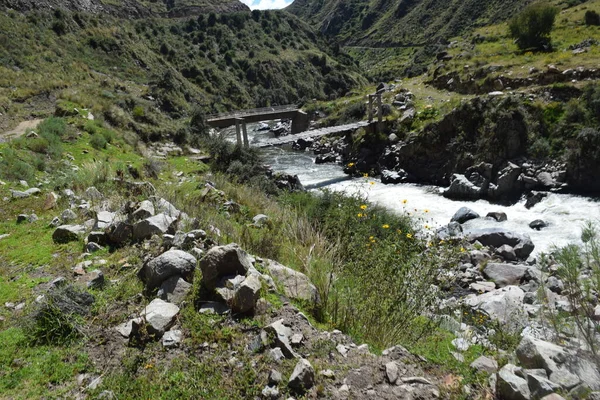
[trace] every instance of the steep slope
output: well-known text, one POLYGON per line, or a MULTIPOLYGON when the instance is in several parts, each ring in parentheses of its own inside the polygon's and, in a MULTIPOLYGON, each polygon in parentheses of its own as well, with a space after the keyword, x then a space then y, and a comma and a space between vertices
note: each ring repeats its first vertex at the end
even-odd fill
POLYGON ((371 46, 400 46, 421 44, 441 39, 446 39, 463 32, 469 28, 504 20, 523 7, 529 1, 517 0, 488 0, 484 1, 470 0, 465 1, 457 0, 447 1, 439 0, 295 0, 286 10, 317 26, 322 33, 345 44, 371 46))
MULTIPOLYGON (((258 12, 212 13, 186 18, 122 18, 119 13, 112 14, 77 11, 84 2, 71 2, 72 10, 39 11, 21 13, 10 10, 0 13, 0 93, 0 128, 10 129, 22 120, 34 116, 46 116, 53 113, 57 102, 69 101, 91 109, 115 123, 120 122, 144 137, 158 136, 156 129, 166 130, 159 121, 163 115, 168 121, 187 117, 195 104, 207 113, 296 102, 314 98, 325 99, 341 95, 362 82, 355 66, 333 54, 326 43, 315 35, 309 26, 288 13, 258 12)), ((157 2, 151 8, 143 8, 140 2, 118 2, 119 7, 126 3, 139 11, 138 15, 153 13, 160 8, 157 2)), ((218 1, 188 2, 182 5, 224 5, 218 1)), ((100 7, 98 1, 84 3, 92 7, 100 7)))

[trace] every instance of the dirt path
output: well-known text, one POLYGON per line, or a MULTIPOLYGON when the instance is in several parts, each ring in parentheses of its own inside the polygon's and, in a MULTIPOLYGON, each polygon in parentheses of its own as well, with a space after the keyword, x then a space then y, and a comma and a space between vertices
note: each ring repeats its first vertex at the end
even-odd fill
POLYGON ((33 119, 35 120, 24 121, 19 124, 16 128, 10 131, 0 132, 0 142, 9 140, 17 138, 23 135, 29 129, 35 129, 39 123, 43 121, 42 119, 33 119))

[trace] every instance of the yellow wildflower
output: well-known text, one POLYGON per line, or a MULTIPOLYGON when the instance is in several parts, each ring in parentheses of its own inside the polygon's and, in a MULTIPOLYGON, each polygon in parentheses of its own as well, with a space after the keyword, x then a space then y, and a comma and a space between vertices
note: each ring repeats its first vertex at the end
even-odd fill
POLYGON ((413 235, 409 233, 407 233, 406 236, 408 239, 412 239, 413 237, 413 235))
POLYGON ((407 204, 408 200, 406 199, 402 200, 403 205, 404 204, 407 204))
POLYGON ((361 205, 360 208, 362 210, 366 210, 368 206, 366 205, 361 205))
POLYGON ((372 181, 368 183, 371 185, 375 185, 375 182, 372 181))
POLYGON ((430 229, 430 227, 427 223, 425 226, 425 229, 430 229))
POLYGON ((425 213, 429 213, 429 210, 427 209, 424 210, 425 213))
POLYGON ((464 247, 461 247, 460 250, 460 252, 465 252, 466 251, 464 247))
POLYGON ((369 239, 369 240, 373 240, 374 238, 374 236, 370 236, 369 239))
POLYGON ((351 168, 356 164, 354 163, 351 163, 347 164, 348 167, 351 168))
POLYGON ((361 213, 359 213, 358 212, 357 217, 362 218, 364 215, 361 213))
POLYGON ((364 173, 363 176, 363 177, 368 178, 369 176, 369 174, 368 173, 364 173))
POLYGON ((389 229, 391 227, 387 224, 385 224, 381 226, 383 227, 381 228, 385 229, 389 229))

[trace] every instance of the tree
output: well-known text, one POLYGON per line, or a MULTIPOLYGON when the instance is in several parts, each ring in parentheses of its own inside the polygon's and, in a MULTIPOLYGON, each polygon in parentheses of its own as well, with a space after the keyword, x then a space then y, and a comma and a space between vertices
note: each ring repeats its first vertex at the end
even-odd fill
POLYGON ((557 8, 543 3, 534 3, 526 8, 518 15, 511 20, 509 24, 509 28, 510 34, 515 40, 520 49, 525 50, 551 50, 551 39, 550 34, 552 30, 558 10, 557 8))

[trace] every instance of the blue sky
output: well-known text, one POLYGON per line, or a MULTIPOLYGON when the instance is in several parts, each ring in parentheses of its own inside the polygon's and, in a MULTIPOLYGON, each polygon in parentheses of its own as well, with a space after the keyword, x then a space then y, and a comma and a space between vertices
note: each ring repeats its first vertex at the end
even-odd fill
POLYGON ((240 0, 247 5, 252 9, 279 9, 284 7, 290 4, 294 0, 240 0))

